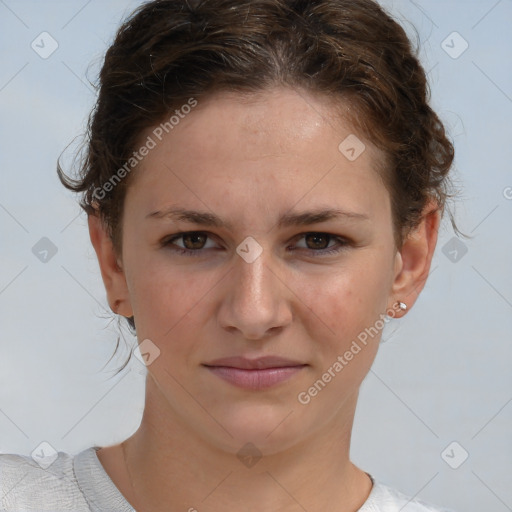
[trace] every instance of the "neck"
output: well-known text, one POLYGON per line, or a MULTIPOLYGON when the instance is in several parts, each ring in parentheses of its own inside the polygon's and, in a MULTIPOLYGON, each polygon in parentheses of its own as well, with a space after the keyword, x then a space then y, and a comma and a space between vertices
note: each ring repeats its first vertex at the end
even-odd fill
POLYGON ((283 512, 305 510, 309 512, 333 510, 333 502, 338 510, 355 511, 361 507, 371 491, 371 481, 367 475, 349 461, 350 436, 357 397, 345 404, 351 415, 345 410, 313 435, 283 451, 257 457, 256 449, 248 449, 249 459, 213 446, 174 416, 170 418, 168 408, 164 411, 153 402, 156 392, 152 378, 147 378, 146 405, 141 425, 133 435, 121 444, 125 471, 129 485, 122 493, 138 512, 156 512, 172 510, 197 511, 229 511, 241 508, 257 512, 275 511, 283 512))

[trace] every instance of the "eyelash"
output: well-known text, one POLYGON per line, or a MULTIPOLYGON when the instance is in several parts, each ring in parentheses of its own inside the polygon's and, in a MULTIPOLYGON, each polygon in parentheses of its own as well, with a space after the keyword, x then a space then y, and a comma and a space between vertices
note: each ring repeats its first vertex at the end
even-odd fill
MULTIPOLYGON (((189 256, 201 256, 204 250, 205 249, 198 249, 194 250, 177 247, 171 247, 172 243, 173 242, 178 239, 182 239, 185 235, 204 235, 211 239, 208 234, 209 233, 198 231, 191 231, 189 232, 181 232, 164 239, 161 243, 161 247, 166 247, 180 255, 189 256)), ((339 245, 334 248, 314 250, 316 249, 304 249, 312 252, 314 257, 328 256, 342 251, 346 249, 350 242, 343 238, 329 233, 319 232, 306 232, 299 235, 302 238, 308 235, 321 235, 329 238, 329 241, 333 240, 337 241, 339 245)))

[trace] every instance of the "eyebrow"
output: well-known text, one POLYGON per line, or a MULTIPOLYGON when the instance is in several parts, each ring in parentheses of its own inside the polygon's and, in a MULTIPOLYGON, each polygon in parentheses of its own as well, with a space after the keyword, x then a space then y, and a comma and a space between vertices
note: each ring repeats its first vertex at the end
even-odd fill
MULTIPOLYGON (((368 215, 360 213, 333 208, 323 208, 299 213, 288 213, 284 214, 279 218, 278 227, 281 228, 291 226, 301 226, 319 223, 334 219, 370 220, 368 215)), ((166 218, 178 221, 184 221, 200 225, 229 229, 232 230, 232 224, 211 213, 175 207, 171 207, 162 211, 158 210, 150 213, 145 218, 159 219, 166 218)))

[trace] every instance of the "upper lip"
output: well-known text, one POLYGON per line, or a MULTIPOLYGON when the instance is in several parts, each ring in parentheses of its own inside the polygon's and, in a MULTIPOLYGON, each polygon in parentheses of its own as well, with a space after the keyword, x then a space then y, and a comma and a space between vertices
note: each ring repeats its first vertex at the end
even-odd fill
POLYGON ((276 356, 267 356, 254 359, 246 359, 248 358, 237 356, 239 357, 228 357, 214 360, 205 364, 205 366, 222 366, 243 369, 261 369, 300 366, 304 366, 305 363, 276 356))

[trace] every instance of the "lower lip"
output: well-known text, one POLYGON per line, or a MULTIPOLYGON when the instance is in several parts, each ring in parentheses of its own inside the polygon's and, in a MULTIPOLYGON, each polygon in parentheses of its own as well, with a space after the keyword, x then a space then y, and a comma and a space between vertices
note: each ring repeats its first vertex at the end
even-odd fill
POLYGON ((219 366, 207 366, 208 369, 219 377, 241 388, 254 390, 265 389, 278 384, 287 380, 304 368, 306 365, 301 366, 260 369, 255 369, 251 370, 219 366))

